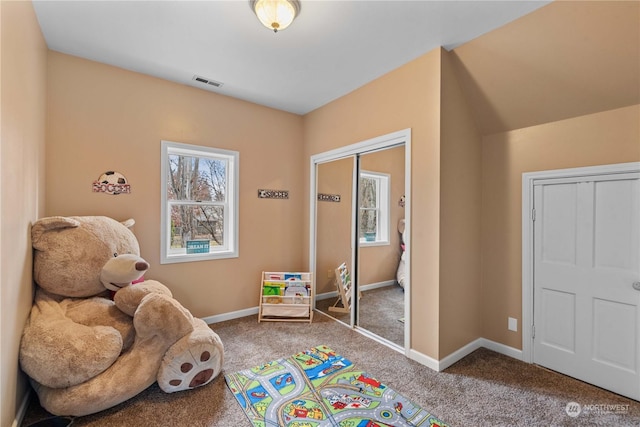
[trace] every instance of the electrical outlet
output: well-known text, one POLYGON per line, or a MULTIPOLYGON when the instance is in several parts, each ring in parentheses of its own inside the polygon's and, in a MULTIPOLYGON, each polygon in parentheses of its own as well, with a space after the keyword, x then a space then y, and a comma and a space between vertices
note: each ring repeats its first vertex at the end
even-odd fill
POLYGON ((327 278, 329 278, 329 279, 333 277, 333 270, 328 270, 327 274, 327 278))
POLYGON ((518 323, 517 319, 510 317, 508 319, 508 329, 511 331, 517 332, 518 328, 517 323, 518 325, 518 323))

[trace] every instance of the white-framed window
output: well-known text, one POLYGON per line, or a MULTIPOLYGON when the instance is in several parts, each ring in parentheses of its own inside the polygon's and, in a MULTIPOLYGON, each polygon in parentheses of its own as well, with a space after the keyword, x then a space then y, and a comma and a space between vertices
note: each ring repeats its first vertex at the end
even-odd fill
POLYGON ((161 264, 229 258, 238 257, 238 199, 239 177, 239 152, 192 145, 168 141, 161 141, 161 197, 162 201, 161 224, 161 264))
POLYGON ((390 200, 390 175, 386 174, 362 170, 360 173, 359 188, 359 240, 361 245, 382 245, 389 244, 390 200))

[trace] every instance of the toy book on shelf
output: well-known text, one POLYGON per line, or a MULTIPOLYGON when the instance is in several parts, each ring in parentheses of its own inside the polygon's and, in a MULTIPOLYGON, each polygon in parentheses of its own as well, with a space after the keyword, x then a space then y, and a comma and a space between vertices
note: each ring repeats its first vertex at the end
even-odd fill
POLYGON ((313 315, 312 305, 313 297, 313 292, 312 273, 306 272, 263 272, 261 280, 261 289, 259 307, 258 321, 286 321, 311 322, 313 315))

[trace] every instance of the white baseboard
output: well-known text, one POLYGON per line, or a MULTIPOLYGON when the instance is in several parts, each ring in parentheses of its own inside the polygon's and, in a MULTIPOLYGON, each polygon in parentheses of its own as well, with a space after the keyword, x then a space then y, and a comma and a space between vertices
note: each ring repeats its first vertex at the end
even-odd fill
POLYGON ((411 348, 408 353, 408 357, 413 360, 435 371, 439 371, 439 363, 437 360, 430 357, 411 348))
POLYGON ((483 338, 478 338, 450 354, 439 361, 439 372, 449 367, 458 361, 462 359, 476 350, 482 347, 483 338))
POLYGON ((225 313, 219 315, 215 315, 202 318, 207 324, 211 324, 234 319, 253 315, 258 314, 260 308, 256 307, 225 313))
POLYGON ((479 338, 457 350, 444 358, 440 360, 438 360, 412 349, 409 352, 409 357, 414 360, 430 368, 431 369, 439 372, 444 370, 465 357, 482 346, 482 338, 479 338))
MULTIPOLYGON (((360 286, 360 291, 366 291, 378 288, 395 285, 396 283, 393 279, 388 281, 384 281, 360 286)), ((330 291, 332 292, 327 292, 316 295, 316 301, 322 300, 339 297, 337 291, 330 291)))
POLYGON ((446 369, 478 349, 483 347, 496 352, 519 360, 523 360, 522 355, 522 351, 488 339, 482 338, 478 338, 450 354, 442 359, 437 360, 415 350, 411 349, 408 354, 410 358, 433 370, 440 372, 446 369))
POLYGON ((496 352, 513 358, 519 360, 524 361, 523 355, 523 351, 485 338, 481 338, 482 342, 481 348, 483 347, 496 352))
POLYGON ((21 401, 21 403, 11 427, 18 427, 22 425, 22 422, 26 414, 28 407, 31 395, 31 389, 29 389, 24 395, 21 401))
POLYGON ((364 285, 359 286, 360 291, 366 291, 378 288, 390 286, 397 284, 395 280, 390 280, 386 281, 380 282, 364 285))
POLYGON ((331 291, 333 292, 328 292, 316 295, 316 301, 328 299, 333 298, 337 298, 338 294, 337 291, 331 291))

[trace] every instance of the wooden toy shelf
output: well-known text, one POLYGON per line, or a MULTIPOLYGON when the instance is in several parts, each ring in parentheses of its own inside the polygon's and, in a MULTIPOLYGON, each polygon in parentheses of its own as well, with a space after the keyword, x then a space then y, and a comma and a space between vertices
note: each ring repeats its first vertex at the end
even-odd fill
POLYGON ((265 321, 280 321, 311 322, 313 317, 312 303, 314 293, 312 279, 312 273, 308 272, 263 272, 261 280, 258 322, 265 321))

